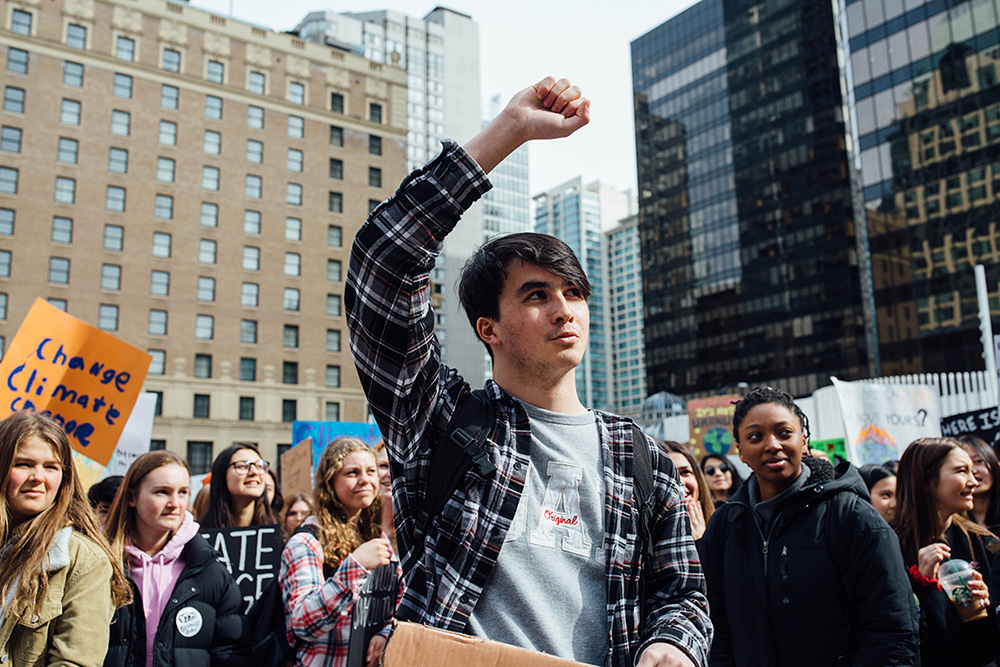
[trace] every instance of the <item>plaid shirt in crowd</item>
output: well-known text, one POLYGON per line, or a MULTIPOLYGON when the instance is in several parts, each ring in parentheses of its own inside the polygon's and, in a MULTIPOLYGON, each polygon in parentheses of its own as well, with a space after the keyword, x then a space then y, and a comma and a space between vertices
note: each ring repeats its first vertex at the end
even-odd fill
MULTIPOLYGON (((345 296, 351 347, 363 386, 390 453, 398 545, 404 562, 410 562, 412 550, 419 548, 400 607, 426 624, 453 631, 466 631, 469 618, 489 578, 523 492, 530 459, 530 423, 523 407, 490 380, 485 387, 495 406, 496 424, 485 449, 498 470, 484 479, 474 465, 465 475, 462 486, 432 523, 424 544, 416 544, 414 518, 423 501, 432 447, 441 442, 458 397, 467 386, 462 377, 442 363, 429 301, 429 276, 444 240, 464 211, 492 186, 476 162, 460 147, 447 141, 443 153, 407 178, 393 196, 376 208, 357 236, 352 250, 345 296)), ((702 572, 683 501, 684 493, 668 458, 650 441, 654 469, 653 562, 643 565, 641 540, 637 536, 638 512, 633 502, 631 421, 595 410, 603 463, 607 614, 610 651, 606 665, 630 667, 648 643, 664 640, 684 650, 698 665, 705 665, 712 634, 702 572)))

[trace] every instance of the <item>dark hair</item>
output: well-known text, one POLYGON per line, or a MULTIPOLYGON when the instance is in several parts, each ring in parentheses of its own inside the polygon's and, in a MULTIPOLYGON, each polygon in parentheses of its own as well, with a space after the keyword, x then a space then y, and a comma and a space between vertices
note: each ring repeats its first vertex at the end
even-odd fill
POLYGON ((739 427, 751 409, 761 404, 775 404, 785 407, 799 419, 807 444, 810 436, 808 418, 795 403, 791 395, 786 392, 768 386, 760 386, 752 389, 745 394, 742 399, 734 403, 735 407, 733 418, 733 427, 732 431, 735 441, 739 443, 739 427))
MULTIPOLYGON (((989 496, 989 501, 984 519, 986 527, 992 530, 1000 524, 1000 463, 993 448, 982 439, 971 435, 963 435, 956 439, 973 450, 983 461, 988 467, 992 480, 991 488, 988 492, 989 496)), ((973 515, 970 511, 968 518, 974 520, 973 515)))
POLYGON ((896 476, 896 472, 881 464, 867 464, 860 467, 858 470, 869 491, 879 482, 885 479, 896 476))
POLYGON ((274 495, 270 504, 272 513, 276 517, 280 516, 281 513, 284 506, 284 499, 281 487, 278 481, 277 474, 273 468, 269 468, 267 473, 271 478, 274 484, 274 495))
POLYGON ((87 493, 87 498, 91 508, 96 509, 101 503, 105 503, 109 505, 114 501, 118 488, 123 482, 124 476, 120 475, 113 475, 92 484, 87 493))
POLYGON ((696 479, 699 495, 698 501, 702 508, 704 519, 707 523, 711 517, 715 510, 715 504, 703 473, 700 469, 693 453, 688 447, 675 441, 664 440, 657 442, 661 449, 668 453, 678 453, 685 457, 691 467, 696 479))
MULTIPOLYGON (((227 485, 227 473, 232 455, 239 450, 248 449, 260 455, 259 449, 255 444, 247 442, 236 442, 223 450, 215 459, 211 468, 211 476, 209 506, 204 516, 199 518, 201 525, 207 528, 227 528, 236 526, 237 519, 232 510, 232 497, 227 485)), ((278 523, 267 501, 266 490, 254 502, 254 511, 251 525, 266 525, 278 523)))
POLYGON ((592 289, 590 283, 573 250, 563 241, 553 236, 536 233, 516 233, 495 238, 485 243, 476 250, 463 267, 459 281, 459 296, 461 304, 474 330, 481 316, 496 321, 500 320, 499 299, 508 276, 508 269, 511 263, 519 260, 539 267, 561 278, 580 289, 585 299, 590 297, 592 289))
POLYGON ((721 461, 726 464, 731 474, 732 484, 727 493, 728 498, 732 497, 745 481, 736 468, 725 455, 712 453, 709 453, 702 456, 699 467, 703 474, 705 473, 706 463, 709 459, 716 459, 721 461))

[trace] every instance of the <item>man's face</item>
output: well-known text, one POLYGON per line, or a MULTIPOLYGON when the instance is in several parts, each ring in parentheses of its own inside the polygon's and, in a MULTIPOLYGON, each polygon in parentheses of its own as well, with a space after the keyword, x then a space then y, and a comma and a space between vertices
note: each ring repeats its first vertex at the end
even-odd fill
POLYGON ((578 287, 535 265, 518 260, 508 266, 508 275, 499 299, 499 322, 480 317, 478 330, 484 341, 491 346, 496 364, 508 366, 512 370, 528 377, 547 378, 563 375, 579 365, 587 346, 589 331, 589 308, 586 300, 578 287))

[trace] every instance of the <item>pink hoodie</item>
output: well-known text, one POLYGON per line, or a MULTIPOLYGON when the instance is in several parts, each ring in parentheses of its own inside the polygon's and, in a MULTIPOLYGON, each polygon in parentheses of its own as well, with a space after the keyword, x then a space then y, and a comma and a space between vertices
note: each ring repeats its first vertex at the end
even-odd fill
POLYGON ((182 524, 163 548, 155 556, 150 556, 133 545, 126 545, 125 549, 129 557, 130 570, 129 575, 140 592, 146 624, 146 667, 151 667, 154 639, 166 604, 185 566, 181 553, 186 544, 198 534, 200 527, 194 520, 190 512, 186 512, 182 524))

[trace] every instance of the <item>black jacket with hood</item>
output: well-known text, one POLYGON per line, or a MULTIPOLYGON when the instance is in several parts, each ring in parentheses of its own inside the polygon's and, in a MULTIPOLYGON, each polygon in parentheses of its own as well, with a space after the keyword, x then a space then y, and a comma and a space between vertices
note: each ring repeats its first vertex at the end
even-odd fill
POLYGON ((845 463, 835 469, 826 460, 804 458, 811 472, 803 487, 784 499, 765 531, 751 506, 748 481, 731 500, 715 512, 699 545, 715 632, 709 663, 714 666, 772 667, 855 665, 913 665, 917 648, 917 617, 911 589, 895 533, 870 504, 868 491, 856 469, 845 463))

